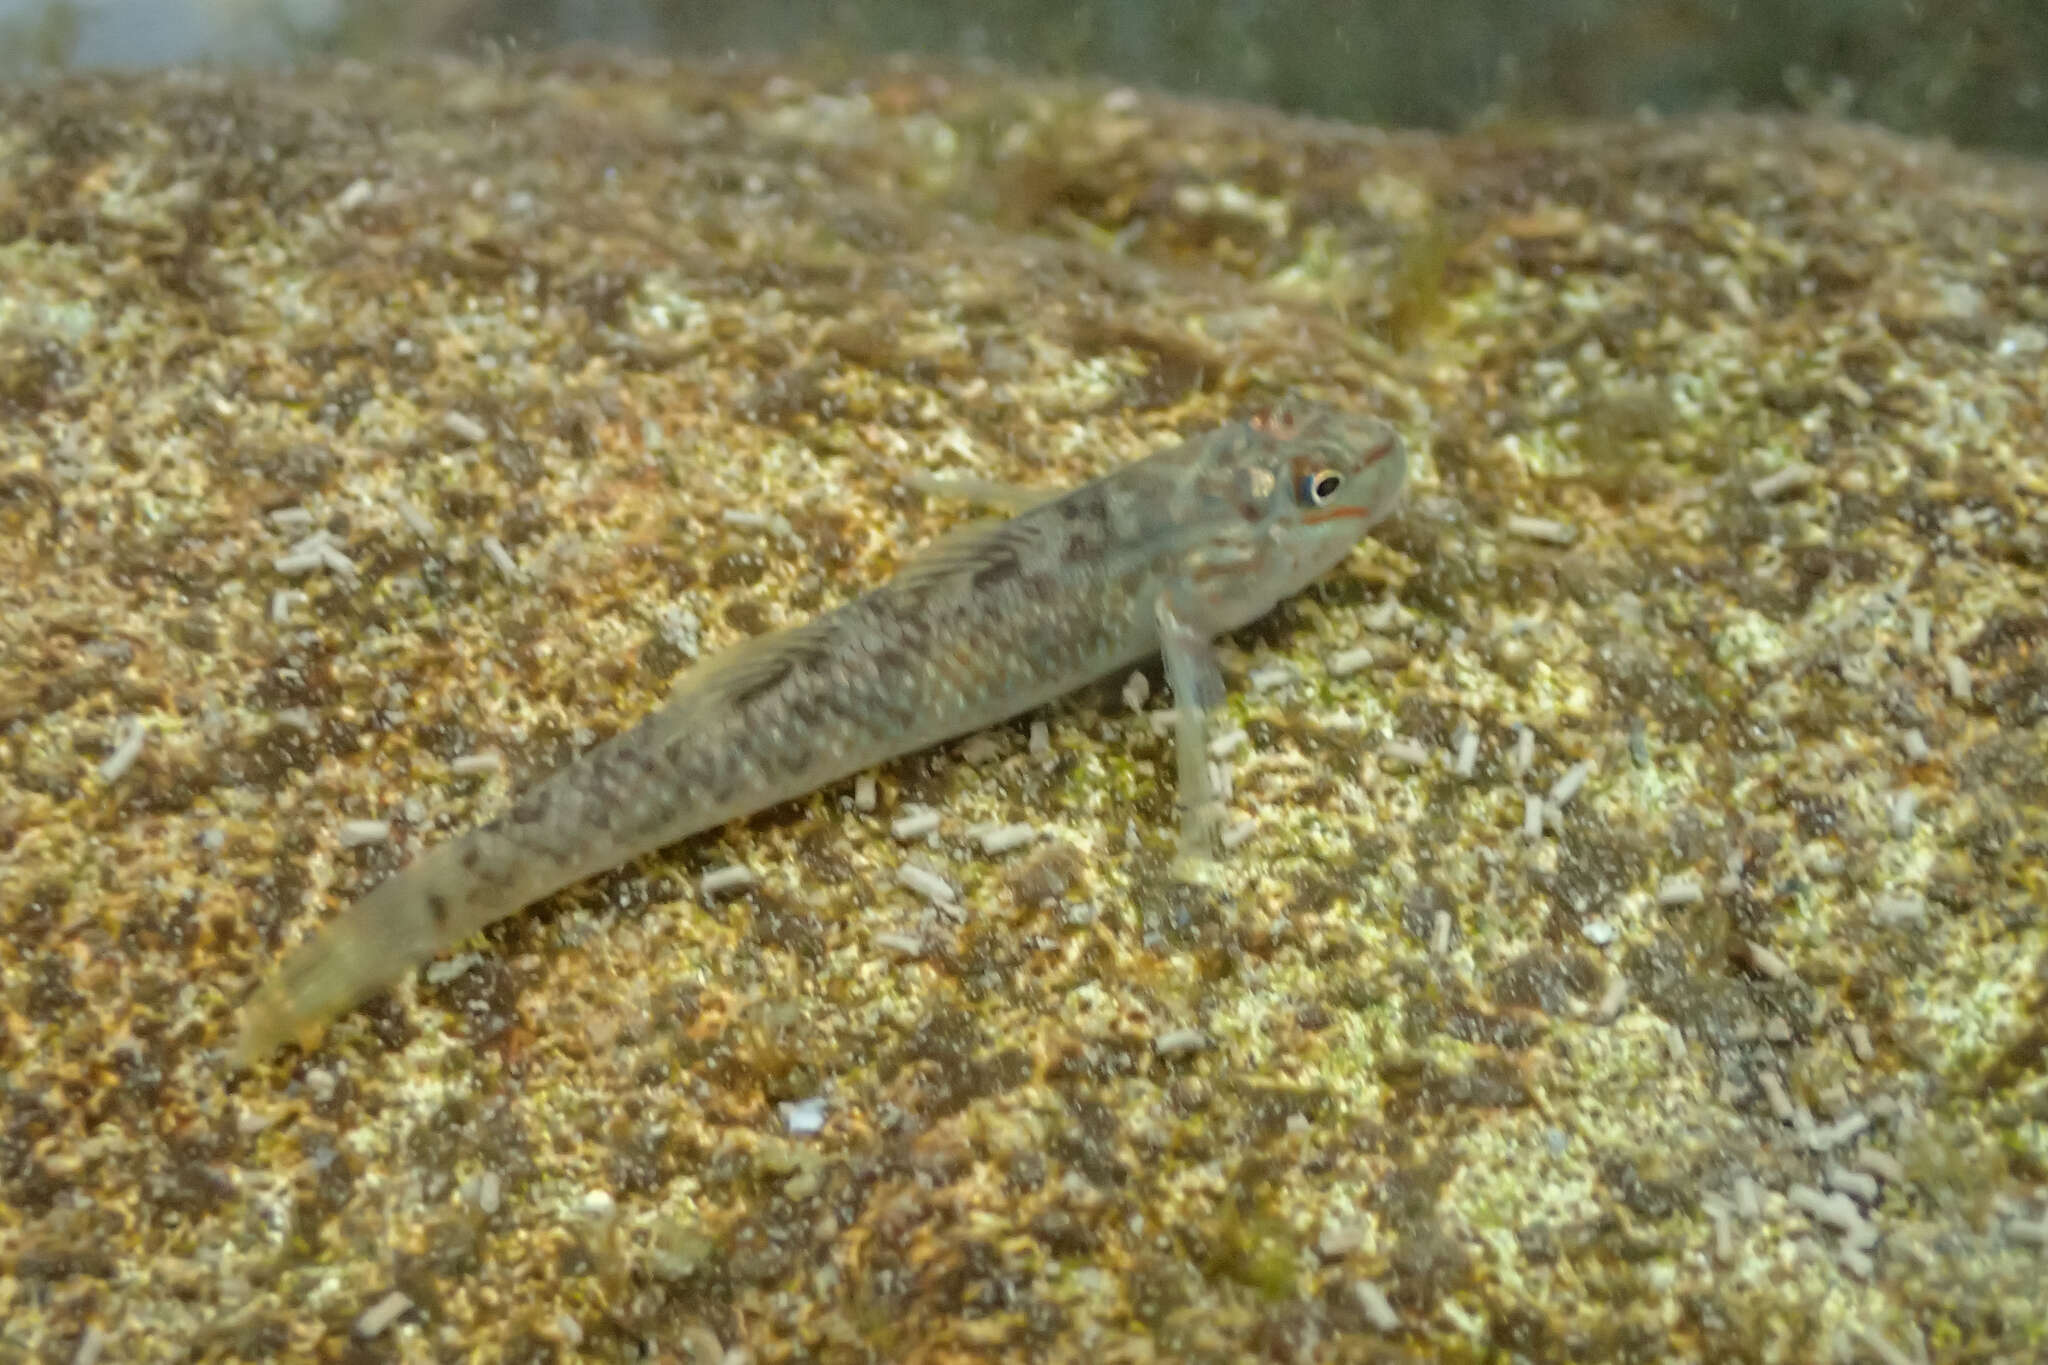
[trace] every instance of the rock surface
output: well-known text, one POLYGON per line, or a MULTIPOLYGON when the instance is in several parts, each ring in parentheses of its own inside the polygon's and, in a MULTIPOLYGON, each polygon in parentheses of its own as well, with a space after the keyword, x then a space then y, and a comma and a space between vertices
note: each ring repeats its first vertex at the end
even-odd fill
POLYGON ((2048 176, 1849 126, 1733 119, 1406 137, 1110 90, 918 66, 838 72, 557 60, 69 81, 0 95, 0 1359, 556 1358, 1139 1359, 2017 1359, 2041 1348, 2048 1177, 2048 176), (924 467, 1047 484, 1077 480, 1294 388, 1389 414, 1424 455, 1410 512, 1324 584, 1233 641, 1234 791, 1252 825, 1215 890, 1169 888, 1171 752, 1120 679, 1005 728, 704 837, 558 897, 253 1073, 227 1066, 233 1009, 274 954, 426 842, 498 810, 516 787, 654 705, 697 652, 796 621, 880 579, 959 514, 900 491, 924 467), (961 889, 957 911, 933 911, 898 880, 914 861, 961 889), (1023 822, 1044 836, 993 856, 978 835, 1023 822), (891 824, 921 804, 939 827, 906 847, 891 824))

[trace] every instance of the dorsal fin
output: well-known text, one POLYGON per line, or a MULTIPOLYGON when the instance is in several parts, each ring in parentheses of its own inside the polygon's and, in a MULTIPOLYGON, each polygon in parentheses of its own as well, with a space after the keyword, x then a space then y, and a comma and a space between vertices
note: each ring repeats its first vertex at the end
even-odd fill
POLYGON ((973 521, 946 531, 911 557, 891 580, 891 585, 924 586, 957 575, 974 576, 995 564, 1015 561, 1018 537, 1015 518, 996 517, 973 521))
MULTIPOLYGON (((670 705, 738 706, 777 685, 794 670, 827 657, 838 648, 847 619, 834 610, 800 625, 740 641, 695 665, 678 678, 672 690, 670 705)), ((990 518, 955 527, 915 554, 884 587, 890 591, 936 587, 952 580, 985 589, 1021 570, 1027 544, 1037 533, 1014 518, 990 518)))
POLYGON ((830 614, 791 628, 752 637, 729 646, 688 669, 673 685, 669 705, 694 710, 698 707, 727 708, 741 705, 780 683, 789 673, 830 653, 835 632, 830 614))

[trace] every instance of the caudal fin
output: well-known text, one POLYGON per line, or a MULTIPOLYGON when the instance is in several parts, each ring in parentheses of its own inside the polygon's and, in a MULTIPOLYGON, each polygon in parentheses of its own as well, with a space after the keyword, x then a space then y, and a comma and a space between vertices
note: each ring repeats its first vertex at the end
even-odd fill
POLYGON ((432 905, 447 898, 433 886, 437 860, 430 855, 387 880, 285 956, 242 1009, 236 1053, 237 1063, 246 1066, 260 1060, 285 1043, 300 1038, 399 978, 442 946, 432 905))

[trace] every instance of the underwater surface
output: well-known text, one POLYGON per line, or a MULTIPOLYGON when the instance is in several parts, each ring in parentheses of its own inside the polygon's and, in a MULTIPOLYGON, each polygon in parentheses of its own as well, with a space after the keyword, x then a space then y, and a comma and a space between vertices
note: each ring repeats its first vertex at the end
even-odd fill
POLYGON ((2048 1339, 2048 885, 2048 173, 1829 117, 1697 115, 1407 132, 935 60, 671 60, 588 52, 318 63, 297 71, 87 73, 0 89, 0 1359, 969 1359, 2027 1359, 2048 1339), (1157 665, 602 875, 504 923, 276 1058, 233 1063, 234 1013, 274 958, 420 849, 499 812, 538 776, 653 708, 701 657, 847 601, 970 515, 906 491, 919 471, 1065 487, 1294 392, 1387 418, 1416 453, 1408 506, 1324 580, 1224 643, 1231 847, 1213 886, 1173 882, 1174 756, 1157 665))

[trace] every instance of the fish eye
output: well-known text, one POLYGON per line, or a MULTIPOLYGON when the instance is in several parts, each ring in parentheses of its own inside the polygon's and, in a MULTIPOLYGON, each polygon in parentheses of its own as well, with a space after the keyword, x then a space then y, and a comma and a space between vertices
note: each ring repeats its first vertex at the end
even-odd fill
POLYGON ((1304 476, 1300 485, 1300 499, 1306 505, 1312 507, 1322 506, 1335 496, 1342 484, 1342 476, 1336 471, 1326 469, 1311 475, 1304 476))

